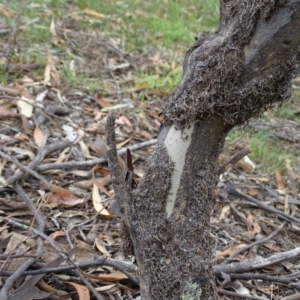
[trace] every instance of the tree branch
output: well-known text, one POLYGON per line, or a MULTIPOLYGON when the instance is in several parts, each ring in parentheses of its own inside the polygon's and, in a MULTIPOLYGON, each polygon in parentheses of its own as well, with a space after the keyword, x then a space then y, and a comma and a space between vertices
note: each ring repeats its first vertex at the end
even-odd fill
MULTIPOLYGON (((70 169, 79 168, 92 167, 98 164, 105 163, 109 160, 106 158, 98 158, 91 160, 83 161, 77 162, 79 161, 72 161, 60 163, 43 164, 37 167, 37 170, 41 172, 54 169, 62 169, 66 170, 70 169)), ((145 147, 151 146, 156 144, 157 140, 153 138, 153 140, 146 141, 141 143, 130 146, 126 148, 121 149, 117 151, 117 154, 120 155, 126 154, 127 149, 131 150, 129 151, 134 151, 142 148, 145 147)))
MULTIPOLYGON (((72 142, 68 140, 63 140, 38 149, 38 153, 34 160, 26 167, 32 170, 36 169, 42 162, 47 155, 52 152, 66 147, 72 144, 72 142)), ((12 185, 23 177, 24 179, 24 173, 25 172, 21 171, 7 179, 7 183, 12 185)))
POLYGON ((115 118, 111 110, 107 117, 106 126, 107 153, 108 157, 108 162, 112 179, 112 183, 114 188, 115 197, 121 209, 122 214, 124 214, 125 220, 129 220, 127 214, 129 211, 129 204, 131 200, 131 197, 125 183, 124 177, 119 166, 116 147, 115 135, 115 131, 114 127, 115 123, 115 118))
POLYGON ((234 273, 239 273, 248 271, 265 267, 266 266, 277 263, 284 260, 291 259, 299 255, 300 253, 300 247, 297 247, 293 249, 285 252, 277 253, 267 258, 259 258, 242 262, 240 263, 235 263, 220 265, 213 266, 213 270, 215 275, 217 276, 221 275, 222 272, 227 274, 234 273))

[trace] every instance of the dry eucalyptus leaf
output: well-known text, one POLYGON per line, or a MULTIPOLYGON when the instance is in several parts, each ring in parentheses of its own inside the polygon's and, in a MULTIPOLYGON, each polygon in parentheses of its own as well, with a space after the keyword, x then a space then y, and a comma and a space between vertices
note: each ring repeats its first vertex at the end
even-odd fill
POLYGON ((76 290, 78 294, 79 298, 79 300, 90 300, 90 294, 89 290, 86 286, 82 285, 72 282, 68 282, 68 284, 72 285, 76 290))
POLYGON ((105 246, 98 237, 97 239, 96 237, 95 242, 96 246, 99 251, 107 257, 111 257, 111 255, 107 250, 105 246))
POLYGON ((55 190, 55 193, 51 193, 48 198, 47 201, 53 206, 64 205, 68 206, 72 206, 83 203, 84 201, 84 199, 83 198, 79 198, 72 193, 72 192, 67 189, 57 186, 52 185, 55 190))
POLYGON ((46 145, 47 139, 47 135, 43 133, 43 131, 38 127, 36 127, 33 134, 35 143, 38 147, 42 147, 46 145))
POLYGON ((231 247, 226 250, 221 252, 217 252, 216 255, 216 257, 226 257, 230 256, 238 250, 248 245, 246 244, 240 244, 238 245, 237 245, 233 247, 231 247))
POLYGON ((24 115, 25 117, 30 118, 32 117, 33 109, 33 102, 32 100, 27 98, 23 96, 21 96, 20 100, 18 100, 16 101, 17 105, 18 108, 20 113, 24 115))
POLYGON ((97 155, 98 157, 103 158, 107 158, 107 146, 103 139, 102 139, 98 136, 94 142, 92 143, 91 148, 97 155))
POLYGON ((93 204, 94 207, 97 212, 103 215, 110 215, 110 214, 104 207, 102 203, 98 188, 96 184, 93 184, 93 190, 92 194, 93 204))
POLYGON ((45 86, 53 86, 52 81, 56 87, 60 86, 60 76, 55 66, 52 56, 48 50, 47 53, 47 63, 44 74, 44 82, 45 86))
POLYGON ((115 271, 110 274, 102 274, 98 275, 98 278, 104 281, 115 282, 117 282, 121 280, 125 280, 129 278, 123 273, 119 271, 115 271))

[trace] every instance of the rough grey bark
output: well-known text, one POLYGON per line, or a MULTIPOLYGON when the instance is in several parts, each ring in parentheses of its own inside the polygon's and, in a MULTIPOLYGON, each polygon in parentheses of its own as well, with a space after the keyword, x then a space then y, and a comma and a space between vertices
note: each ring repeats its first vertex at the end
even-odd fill
POLYGON ((217 299, 210 261, 211 257, 212 241, 210 235, 210 216, 215 204, 214 190, 216 185, 218 169, 217 160, 223 146, 225 137, 234 126, 242 124, 270 107, 276 102, 282 102, 290 97, 290 85, 292 77, 299 73, 300 43, 300 0, 250 0, 246 1, 234 0, 222 0, 221 4, 221 18, 219 30, 215 33, 204 33, 185 55, 183 81, 170 97, 163 110, 164 119, 157 146, 147 166, 143 180, 136 190, 131 190, 122 180, 122 174, 117 169, 116 153, 114 148, 113 119, 109 118, 107 128, 109 150, 108 154, 117 198, 123 211, 125 224, 132 240, 138 265, 142 300, 162 299, 217 299), (180 158, 179 152, 173 151, 177 147, 183 151, 184 159, 180 158))

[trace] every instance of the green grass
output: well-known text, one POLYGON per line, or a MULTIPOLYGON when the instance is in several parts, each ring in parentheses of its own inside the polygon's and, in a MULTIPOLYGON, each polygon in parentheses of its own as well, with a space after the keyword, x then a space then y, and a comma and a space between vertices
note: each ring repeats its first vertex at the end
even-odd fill
POLYGON ((286 103, 285 103, 276 111, 275 115, 280 118, 290 120, 297 122, 300 126, 300 90, 294 90, 293 95, 291 100, 286 103))
MULTIPOLYGON (((145 51, 146 49, 164 47, 173 50, 179 49, 181 55, 194 41, 194 37, 199 35, 201 31, 210 31, 216 29, 218 25, 218 0, 186 0, 183 6, 182 1, 174 0, 155 0, 150 2, 138 0, 127 0, 123 1, 109 0, 78 0, 74 1, 56 0, 25 0, 21 7, 17 1, 10 1, 9 9, 14 13, 14 17, 5 19, 12 26, 17 15, 21 14, 22 25, 39 17, 39 20, 32 25, 28 26, 18 34, 18 43, 22 44, 22 49, 27 49, 26 53, 16 53, 13 58, 14 62, 31 63, 46 63, 46 54, 47 48, 56 48, 51 43, 50 25, 52 20, 58 21, 64 18, 68 13, 79 13, 87 9, 106 16, 103 18, 81 14, 80 27, 84 30, 95 30, 114 38, 123 38, 128 51, 145 51)), ((135 83, 149 82, 149 89, 159 89, 170 93, 180 81, 181 73, 173 74, 167 70, 163 70, 158 77, 156 72, 143 74, 141 69, 139 76, 135 76, 135 83)), ((75 78, 64 65, 62 69, 62 77, 71 82, 73 87, 87 87, 89 80, 75 78)), ((65 51, 63 45, 56 45, 61 51, 65 51)), ((38 75, 42 75, 41 71, 38 75)), ((94 89, 94 85, 90 88, 94 89)))
POLYGON ((174 72, 170 71, 166 68, 163 73, 164 74, 154 73, 150 73, 142 71, 141 71, 135 76, 134 81, 137 86, 143 85, 147 85, 149 90, 155 91, 159 92, 159 91, 163 92, 167 94, 170 94, 180 82, 182 75, 180 70, 174 72))
POLYGON ((258 132, 251 134, 250 145, 251 153, 251 157, 257 165, 258 169, 273 173, 277 169, 279 169, 285 174, 286 168, 286 159, 290 158, 292 162, 294 154, 289 151, 276 139, 267 133, 263 132, 258 132))
MULTIPOLYGON (((238 140, 240 141, 236 142, 244 147, 249 148, 251 152, 249 156, 251 160, 255 163, 257 172, 273 173, 275 170, 280 169, 283 175, 287 175, 286 162, 288 158, 290 160, 292 165, 295 164, 298 166, 300 165, 300 161, 298 154, 297 146, 276 137, 271 132, 260 130, 254 130, 250 128, 246 127, 247 128, 234 128, 229 134, 226 139, 228 143, 238 140)), ((273 112, 274 115, 280 113, 280 109, 278 112, 274 111, 273 112)))
POLYGON ((169 48, 180 48, 189 46, 194 42, 194 37, 199 35, 201 31, 210 31, 217 28, 219 15, 218 9, 219 5, 219 1, 215 0, 204 0, 200 1, 194 0, 187 0, 183 2, 178 0, 155 0, 151 1, 135 0, 120 1, 110 0, 77 0, 76 3, 80 9, 89 8, 107 16, 99 22, 96 26, 100 26, 101 31, 115 35, 122 35, 126 40, 126 45, 129 50, 133 50, 140 49, 146 46, 151 47, 163 46, 169 48))

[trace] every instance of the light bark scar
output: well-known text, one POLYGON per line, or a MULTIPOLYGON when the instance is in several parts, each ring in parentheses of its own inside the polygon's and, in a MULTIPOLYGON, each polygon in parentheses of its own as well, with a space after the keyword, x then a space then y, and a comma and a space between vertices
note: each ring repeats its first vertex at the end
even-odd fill
POLYGON ((171 160, 174 164, 174 169, 171 176, 171 187, 167 198, 166 205, 166 210, 168 219, 172 214, 174 207, 177 193, 180 183, 181 178, 185 163, 186 154, 191 142, 191 138, 194 127, 194 121, 189 127, 183 130, 176 130, 175 126, 171 126, 165 139, 164 143, 166 147, 171 160))

